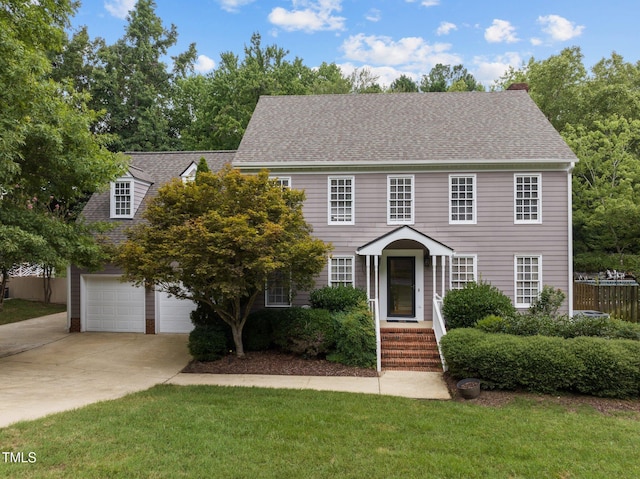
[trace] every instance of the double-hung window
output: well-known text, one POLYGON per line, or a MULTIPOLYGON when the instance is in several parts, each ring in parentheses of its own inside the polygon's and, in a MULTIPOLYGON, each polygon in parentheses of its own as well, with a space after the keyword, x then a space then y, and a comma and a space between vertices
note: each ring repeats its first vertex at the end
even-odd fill
POLYGON ((291 177, 270 177, 271 180, 275 181, 275 183, 284 189, 290 189, 291 187, 291 177))
POLYGON ((387 218, 388 224, 414 224, 414 175, 407 176, 388 176, 387 181, 387 218))
POLYGON ((541 200, 541 174, 525 174, 527 175, 516 174, 514 177, 514 207, 515 223, 542 223, 541 200))
POLYGON ((450 224, 476 224, 476 179, 475 175, 450 175, 449 180, 449 192, 450 224))
POLYGON ((542 256, 515 256, 515 277, 516 307, 523 308, 527 308, 538 298, 542 285, 542 256))
POLYGON ((121 180, 111 183, 111 218, 133 218, 133 182, 128 180, 124 181, 121 180))
POLYGON ((329 285, 334 287, 341 286, 354 286, 354 256, 332 256, 329 261, 329 285))
POLYGON ((287 307, 291 306, 291 294, 290 287, 284 272, 280 271, 273 272, 268 279, 265 291, 265 306, 270 307, 287 307))
POLYGON ((354 202, 355 182, 353 176, 330 176, 328 179, 328 224, 355 224, 355 214, 354 202))
POLYGON ((451 280, 451 289, 463 289, 468 283, 476 281, 476 255, 454 255, 451 259, 451 272, 450 276, 451 280))

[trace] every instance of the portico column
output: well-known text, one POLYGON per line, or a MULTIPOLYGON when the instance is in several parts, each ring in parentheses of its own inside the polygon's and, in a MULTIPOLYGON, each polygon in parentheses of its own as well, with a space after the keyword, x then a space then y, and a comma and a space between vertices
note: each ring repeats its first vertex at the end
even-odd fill
POLYGON ((367 293, 367 297, 368 301, 372 300, 371 295, 370 278, 371 262, 371 256, 367 254, 366 259, 366 275, 367 293))
POLYGON ((438 256, 431 256, 432 260, 432 279, 433 285, 432 283, 433 289, 433 296, 434 298, 437 293, 437 286, 436 281, 437 275, 436 277, 437 261, 438 256))
POLYGON ((374 277, 375 297, 377 302, 379 302, 379 259, 378 255, 374 255, 374 277))
POLYGON ((441 290, 442 292, 441 297, 444 298, 445 294, 445 274, 446 256, 442 256, 441 274, 442 282, 441 290))

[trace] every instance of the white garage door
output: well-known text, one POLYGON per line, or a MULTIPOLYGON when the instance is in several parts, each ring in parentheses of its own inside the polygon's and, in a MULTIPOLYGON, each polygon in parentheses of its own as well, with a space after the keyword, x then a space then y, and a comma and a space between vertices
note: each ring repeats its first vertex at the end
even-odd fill
POLYGON ((171 297, 165 293, 157 292, 156 296, 157 312, 156 318, 159 320, 159 332, 166 333, 188 333, 192 331, 193 327, 190 317, 190 313, 196 309, 196 305, 193 301, 179 299, 175 297, 171 297))
POLYGON ((143 288, 120 282, 118 277, 104 277, 96 276, 90 277, 84 276, 85 331, 139 332, 145 333, 145 292, 143 288))

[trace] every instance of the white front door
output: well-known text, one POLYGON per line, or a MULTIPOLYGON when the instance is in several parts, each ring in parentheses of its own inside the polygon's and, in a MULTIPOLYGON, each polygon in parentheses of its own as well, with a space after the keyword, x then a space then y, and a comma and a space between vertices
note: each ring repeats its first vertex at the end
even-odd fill
POLYGON ((384 249, 382 255, 380 267, 380 312, 382 320, 393 321, 424 321, 424 251, 420 249, 416 250, 394 250, 384 249))

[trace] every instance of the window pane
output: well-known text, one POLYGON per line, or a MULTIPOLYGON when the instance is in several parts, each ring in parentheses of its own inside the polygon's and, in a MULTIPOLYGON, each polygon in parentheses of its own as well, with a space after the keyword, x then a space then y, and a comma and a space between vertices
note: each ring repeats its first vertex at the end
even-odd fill
POLYGON ((354 284, 353 271, 353 258, 349 257, 335 257, 331 258, 330 267, 330 282, 331 286, 351 286, 354 284))
POLYGON ((521 304, 531 304, 538 296, 540 289, 540 278, 539 257, 517 257, 516 262, 517 269, 516 272, 516 303, 521 304))
POLYGON ((389 199, 388 210, 390 222, 413 222, 413 177, 391 177, 389 180, 389 199))
POLYGON ((451 210, 451 222, 474 222, 474 177, 451 177, 451 186, 450 184, 451 194, 450 202, 451 210))
POLYGON ((452 256, 451 279, 452 289, 462 289, 469 282, 475 281, 474 258, 473 256, 452 256))
POLYGON ((539 176, 516 176, 516 194, 515 198, 516 216, 517 221, 539 221, 539 176))
POLYGON ((352 178, 330 178, 330 222, 353 222, 353 193, 352 189, 353 185, 352 178))

